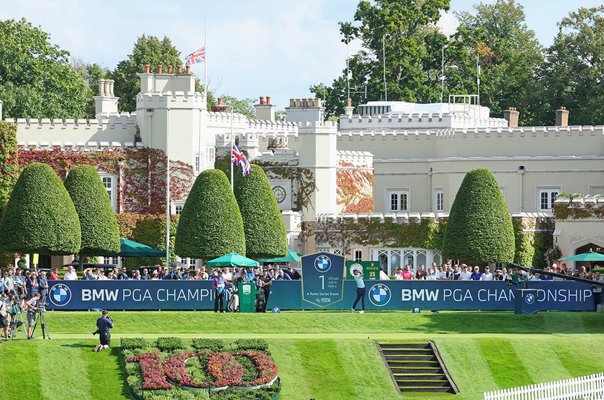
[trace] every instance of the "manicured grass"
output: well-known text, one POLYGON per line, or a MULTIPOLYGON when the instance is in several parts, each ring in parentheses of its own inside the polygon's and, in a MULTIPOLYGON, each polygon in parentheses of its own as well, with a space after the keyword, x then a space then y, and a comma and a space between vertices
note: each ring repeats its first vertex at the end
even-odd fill
MULTIPOLYGON (((364 334, 377 335, 383 333, 406 333, 424 335, 428 333, 491 333, 495 334, 512 333, 596 333, 604 332, 604 318, 601 314, 584 312, 544 312, 537 315, 515 315, 510 312, 443 312, 436 314, 425 312, 418 314, 406 312, 371 312, 363 315, 346 312, 283 312, 279 314, 215 314, 211 312, 112 312, 115 323, 114 334, 156 334, 161 335, 167 332, 176 332, 184 334, 229 334, 243 331, 261 334, 318 334, 327 333, 364 334)), ((89 335, 94 329, 94 322, 101 313, 89 312, 47 312, 47 319, 52 334, 82 334, 89 335)))
MULTIPOLYGON (((407 394, 404 399, 480 399, 484 391, 595 373, 604 371, 604 353, 599 351, 604 335, 604 314, 551 312, 530 316, 517 316, 511 313, 453 312, 412 314, 407 312, 368 313, 364 315, 339 312, 284 312, 280 314, 217 314, 206 312, 114 312, 115 327, 113 331, 114 345, 119 345, 119 336, 244 337, 265 337, 278 368, 283 387, 282 400, 337 399, 388 399, 403 398, 396 390, 376 348, 375 340, 394 342, 429 340, 435 341, 448 368, 460 390, 461 395, 407 394)), ((110 351, 98 353, 91 352, 97 340, 91 335, 98 313, 48 312, 47 319, 53 339, 49 341, 26 341, 20 335, 15 342, 0 344, 0 398, 24 398, 55 399, 128 399, 116 346, 110 351)))

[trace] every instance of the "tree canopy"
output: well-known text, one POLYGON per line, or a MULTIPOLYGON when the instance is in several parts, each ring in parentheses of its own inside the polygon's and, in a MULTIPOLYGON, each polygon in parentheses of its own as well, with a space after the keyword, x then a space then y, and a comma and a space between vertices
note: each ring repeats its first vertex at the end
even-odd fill
MULTIPOLYGON (((287 255, 288 245, 285 225, 269 181, 263 169, 257 165, 252 165, 253 172, 247 175, 235 180, 235 194, 241 213, 244 225, 246 249, 247 256, 253 258, 275 258, 287 255)), ((237 168, 237 174, 241 176, 241 172, 237 168)))
POLYGON ((576 11, 571 13, 559 23, 559 32, 555 38, 554 42, 547 52, 547 60, 545 64, 543 73, 547 90, 547 99, 550 105, 550 110, 543 120, 548 123, 554 123, 554 115, 553 111, 563 105, 570 110, 569 117, 570 123, 574 125, 585 124, 600 124, 604 122, 604 92, 602 88, 604 81, 604 6, 590 8, 580 8, 576 11))
POLYGON ((180 215, 175 244, 175 253, 182 257, 191 257, 209 260, 233 252, 246 255, 246 248, 243 221, 238 205, 227 178, 223 171, 213 169, 204 171, 199 174, 191 190, 180 215))
POLYGON ((115 81, 114 91, 116 96, 120 98, 119 103, 119 110, 122 111, 132 112, 136 110, 136 96, 140 90, 140 79, 137 74, 143 72, 145 64, 149 64, 154 68, 159 65, 166 66, 178 66, 183 64, 179 51, 175 48, 170 39, 166 36, 161 40, 155 36, 149 36, 143 35, 136 40, 131 54, 124 60, 118 63, 117 67, 110 73, 110 77, 115 81))
POLYGON ((514 258, 515 242, 512 219, 495 177, 489 170, 480 168, 468 172, 465 177, 457 193, 449 215, 443 243, 443 251, 446 258, 459 259, 469 262, 481 263, 502 262, 512 262, 514 258))
POLYGON ((92 94, 88 86, 82 77, 69 63, 69 52, 61 49, 52 43, 48 34, 24 19, 18 21, 12 20, 0 20, 0 90, 0 98, 3 102, 3 117, 22 118, 84 118, 87 113, 87 106, 92 94))
POLYGON ((120 239, 119 230, 115 214, 109 197, 98 173, 94 167, 87 165, 82 165, 70 170, 64 184, 74 204, 80 223, 82 235, 81 246, 79 251, 80 255, 102 255, 110 253, 116 253, 120 251, 120 239))
POLYGON ((24 169, 14 187, 0 225, 0 249, 11 252, 51 254, 74 254, 80 250, 81 240, 81 233, 80 222, 74 205, 61 180, 49 165, 38 163, 32 163, 24 169))

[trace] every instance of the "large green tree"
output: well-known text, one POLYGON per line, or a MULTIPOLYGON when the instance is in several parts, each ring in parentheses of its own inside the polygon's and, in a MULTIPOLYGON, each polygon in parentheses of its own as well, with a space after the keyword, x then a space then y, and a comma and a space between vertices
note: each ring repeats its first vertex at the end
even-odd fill
POLYGON ((175 243, 175 253, 182 257, 191 257, 209 260, 231 252, 236 252, 245 256, 246 250, 243 222, 240 211, 226 175, 221 170, 206 170, 199 174, 189 194, 180 216, 175 243))
POLYGON ((98 173, 94 167, 87 165, 82 165, 70 170, 64 184, 75 206, 79 218, 82 235, 81 246, 79 251, 81 260, 83 256, 93 256, 120 252, 120 241, 119 230, 115 214, 109 197, 98 173))
POLYGON ((51 254, 74 254, 80 250, 81 240, 81 231, 79 219, 74 205, 61 180, 49 165, 38 163, 33 163, 26 167, 22 172, 12 192, 0 225, 0 249, 11 252, 51 254))
MULTIPOLYGON (((235 194, 243 219, 245 235, 246 253, 248 257, 257 258, 269 258, 282 257, 287 254, 288 245, 285 225, 269 181, 264 171, 257 165, 252 165, 253 172, 236 180, 235 194)), ((239 168, 236 174, 241 175, 239 168)))
POLYGON ((571 13, 559 23, 559 31, 552 46, 547 51, 548 56, 544 69, 544 76, 548 92, 547 96, 550 106, 543 121, 550 124, 554 122, 554 110, 563 105, 570 110, 569 117, 571 123, 576 125, 587 124, 602 124, 604 120, 604 89, 604 6, 590 8, 581 8, 571 13))
MULTIPOLYGON (((508 107, 516 107, 521 113, 521 125, 540 124, 544 106, 543 96, 544 92, 541 82, 537 77, 539 69, 543 62, 543 52, 534 32, 527 27, 523 7, 513 0, 498 0, 493 4, 479 3, 473 12, 458 12, 459 27, 451 42, 451 46, 458 47, 465 51, 471 62, 465 62, 459 65, 458 72, 476 80, 476 57, 478 56, 481 69, 480 104, 490 107, 493 116, 501 116, 508 107)), ((477 92, 476 84, 472 83, 471 88, 473 94, 477 92)))
POLYGON ((145 64, 149 64, 154 68, 159 65, 163 66, 167 72, 167 66, 171 66, 176 67, 183 64, 180 53, 173 45, 169 38, 165 37, 161 40, 155 36, 149 36, 143 35, 137 39, 131 54, 129 54, 127 59, 119 62, 115 70, 111 72, 110 77, 115 80, 114 92, 116 96, 120 98, 119 103, 119 110, 124 111, 131 112, 136 110, 136 96, 140 90, 140 79, 137 74, 143 72, 145 64))
MULTIPOLYGON (((86 63, 80 59, 72 59, 72 67, 83 77, 89 88, 93 96, 98 95, 98 84, 99 80, 106 78, 110 71, 94 63, 90 64, 86 63)), ((95 103, 93 97, 90 97, 87 106, 87 117, 92 119, 96 117, 95 112, 95 103)))
POLYGON ((514 258, 515 246, 515 240, 512 219, 495 177, 489 170, 480 168, 468 172, 465 177, 457 193, 449 215, 443 243, 443 250, 445 258, 458 259, 474 263, 512 262, 514 258))
MULTIPOLYGON (((451 0, 376 0, 376 1, 359 1, 354 17, 354 22, 340 22, 340 29, 343 43, 348 43, 357 39, 361 40, 364 48, 349 59, 348 64, 351 74, 350 84, 353 89, 351 95, 354 105, 370 100, 384 99, 383 65, 385 59, 388 100, 395 100, 417 102, 432 102, 440 99, 440 87, 439 83, 441 46, 436 44, 446 42, 446 37, 433 25, 439 20, 441 12, 449 10, 451 0)), ((326 98, 327 115, 337 115, 342 112, 347 93, 347 71, 344 70, 341 77, 335 79, 331 88, 321 84, 312 86, 311 90, 317 97, 326 98)))
POLYGON ((3 102, 3 117, 64 118, 81 118, 86 116, 87 109, 92 93, 83 78, 70 64, 68 52, 51 43, 49 35, 40 29, 23 19, 19 21, 11 20, 0 20, 0 82, 0 98, 3 102))
MULTIPOLYGON (((3 214, 13 187, 18 177, 18 148, 16 136, 16 125, 2 121, 0 121, 0 221, 3 214)), ((0 251, 0 268, 9 265, 14 259, 14 254, 0 251)))

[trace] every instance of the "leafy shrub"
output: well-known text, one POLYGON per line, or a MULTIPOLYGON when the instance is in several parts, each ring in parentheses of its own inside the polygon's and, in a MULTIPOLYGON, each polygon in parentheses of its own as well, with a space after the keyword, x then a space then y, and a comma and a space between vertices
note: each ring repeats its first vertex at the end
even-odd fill
POLYGON ((149 346, 149 342, 146 339, 138 337, 139 338, 121 338, 121 346, 122 350, 127 349, 125 350, 140 349, 146 348, 149 346))
MULTIPOLYGON (((285 224, 267 176, 261 167, 253 164, 253 172, 236 180, 235 194, 241 213, 244 225, 246 249, 246 256, 253 258, 273 258, 287 256, 288 245, 285 224)), ((242 174, 238 170, 238 175, 242 174)))
POLYGON ((256 339, 253 338, 249 339, 240 339, 233 341, 232 346, 233 350, 253 350, 268 351, 268 342, 262 339, 256 339))
POLYGON ((245 255, 245 240, 242 217, 226 176, 221 170, 206 170, 199 174, 191 190, 181 213, 175 241, 175 253, 182 257, 191 257, 209 260, 233 252, 245 255))
POLYGON ((479 263, 501 262, 508 263, 513 261, 515 250, 515 241, 511 215, 504 200, 495 177, 488 169, 479 168, 468 172, 465 177, 458 191, 451 209, 444 237, 443 250, 445 258, 458 259, 468 262, 479 263))
POLYGON ((87 165, 82 165, 71 170, 65 180, 64 184, 75 206, 80 221, 82 236, 80 254, 93 255, 111 253, 118 253, 120 249, 120 239, 118 226, 115 214, 109 197, 98 173, 94 167, 87 165))
POLYGON ((224 349, 225 345, 224 341, 217 339, 204 339, 198 338, 200 339, 192 339, 192 347, 197 350, 201 350, 208 349, 214 351, 220 351, 224 349))
POLYGON ((33 253, 57 255, 77 253, 80 249, 81 243, 81 231, 80 222, 74 204, 60 179, 51 167, 45 164, 33 163, 24 169, 15 185, 0 223, 0 248, 7 251, 23 253, 33 253))
POLYGON ((181 338, 175 337, 161 337, 157 339, 156 345, 159 349, 166 352, 171 352, 175 350, 184 349, 184 345, 181 338))

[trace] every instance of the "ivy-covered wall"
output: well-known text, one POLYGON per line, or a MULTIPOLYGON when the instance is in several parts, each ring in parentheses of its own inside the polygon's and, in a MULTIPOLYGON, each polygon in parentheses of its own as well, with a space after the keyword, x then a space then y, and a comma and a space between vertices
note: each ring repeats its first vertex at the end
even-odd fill
POLYGON ((598 202, 587 202, 583 199, 587 196, 580 194, 575 194, 571 195, 567 194, 558 194, 558 200, 562 200, 567 199, 567 201, 556 201, 554 204, 553 210, 556 220, 579 219, 586 219, 590 218, 599 219, 604 219, 604 205, 602 202, 604 195, 597 195, 592 197, 598 202), (572 201, 576 199, 583 200, 581 201, 572 201))
MULTIPOLYGON (((50 165, 63 180, 71 169, 78 165, 93 165, 101 172, 112 174, 118 176, 118 212, 149 214, 165 214, 166 196, 166 155, 162 150, 147 148, 137 149, 110 149, 94 152, 67 151, 62 149, 44 150, 23 150, 19 152, 19 168, 21 169, 33 162, 40 162, 50 165)), ((179 161, 170 161, 170 187, 172 201, 185 199, 194 179, 194 172, 192 166, 179 161)))
POLYGON ((337 204, 341 213, 368 213, 374 211, 374 178, 373 171, 356 166, 351 162, 340 161, 338 165, 337 173, 337 204))
MULTIPOLYGON (((446 229, 447 220, 442 218, 437 221, 433 218, 413 219, 403 223, 394 221, 390 218, 373 218, 358 218, 356 222, 353 218, 328 219, 317 222, 303 222, 301 240, 307 240, 309 236, 314 236, 316 243, 342 249, 345 254, 349 254, 355 245, 389 247, 394 248, 406 248, 410 247, 437 250, 442 250, 443 237, 446 229)), ((514 228, 516 248, 514 263, 541 268, 547 266, 549 254, 553 245, 553 233, 554 223, 552 219, 520 218, 512 218, 514 228)))
MULTIPOLYGON (((18 163, 18 148, 16 134, 17 129, 15 124, 5 122, 0 120, 0 219, 1 219, 7 202, 13 187, 17 180, 19 168, 18 163)), ((14 259, 13 253, 0 252, 0 267, 11 264, 14 259)))

